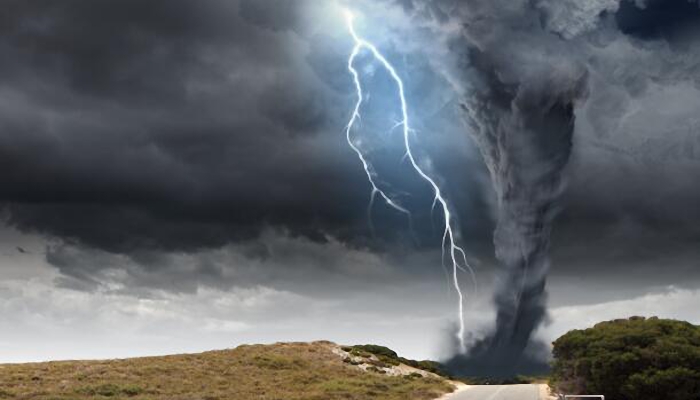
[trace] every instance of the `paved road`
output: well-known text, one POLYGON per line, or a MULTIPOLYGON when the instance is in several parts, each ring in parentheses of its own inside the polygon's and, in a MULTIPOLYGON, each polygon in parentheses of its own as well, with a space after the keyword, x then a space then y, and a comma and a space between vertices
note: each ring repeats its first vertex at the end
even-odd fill
POLYGON ((448 400, 546 400, 546 398, 540 396, 540 385, 482 385, 478 386, 472 386, 463 391, 454 394, 446 398, 448 400))

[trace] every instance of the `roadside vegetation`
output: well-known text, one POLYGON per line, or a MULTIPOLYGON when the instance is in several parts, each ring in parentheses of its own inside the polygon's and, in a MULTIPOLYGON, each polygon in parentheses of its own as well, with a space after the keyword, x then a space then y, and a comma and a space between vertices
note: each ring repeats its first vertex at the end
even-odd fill
POLYGON ((633 318, 600 323, 589 329, 571 331, 554 342, 552 380, 557 388, 566 393, 602 394, 609 398, 621 400, 700 400, 700 327, 686 322, 654 318, 632 317, 633 318))
POLYGON ((493 377, 465 377, 457 378, 455 379, 469 385, 509 385, 532 384, 549 384, 550 378, 548 375, 529 376, 525 375, 516 375, 516 376, 507 378, 493 377))
POLYGON ((102 361, 77 361, 6 365, 0 365, 0 399, 80 400, 84 399, 117 400, 218 400, 241 399, 291 400, 380 399, 384 400, 433 399, 455 389, 445 379, 414 374, 407 376, 395 376, 364 370, 343 361, 338 346, 328 342, 243 346, 230 350, 209 352, 198 354, 102 361))
POLYGON ((447 378, 450 378, 449 374, 446 372, 441 364, 437 362, 428 360, 419 361, 408 359, 401 357, 394 351, 386 347, 377 345, 357 345, 353 346, 346 346, 342 347, 343 350, 354 356, 366 357, 369 355, 375 355, 378 359, 380 361, 386 364, 395 366, 401 364, 407 365, 419 369, 447 378))

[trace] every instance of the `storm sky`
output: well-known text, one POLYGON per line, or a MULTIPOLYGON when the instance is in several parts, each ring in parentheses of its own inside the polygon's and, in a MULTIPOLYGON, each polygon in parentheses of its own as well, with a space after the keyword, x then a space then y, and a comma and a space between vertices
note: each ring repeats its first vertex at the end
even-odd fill
POLYGON ((491 289, 498 267, 493 255, 494 195, 490 179, 460 106, 470 87, 479 85, 470 72, 470 52, 489 41, 464 33, 465 12, 477 10, 498 23, 498 28, 536 32, 508 45, 515 62, 549 52, 549 40, 567 45, 565 57, 584 65, 588 73, 588 96, 577 106, 572 160, 566 171, 568 186, 553 233, 548 323, 537 334, 546 340, 605 319, 647 314, 699 322, 700 257, 700 5, 688 0, 464 0, 381 1, 253 0, 153 0, 41 1, 5 0, 0 16, 0 196, 2 211, 0 243, 0 362, 161 354, 228 347, 246 343, 324 339, 345 343, 383 343, 412 358, 443 357, 455 318, 456 303, 440 263, 440 219, 430 213, 431 192, 402 161, 400 136, 391 127, 399 119, 394 90, 386 75, 369 64, 362 66, 372 105, 363 117, 363 136, 383 183, 415 214, 412 229, 405 217, 377 201, 368 217, 370 188, 358 159, 345 143, 344 130, 356 97, 346 62, 352 46, 339 5, 344 4, 357 12, 359 29, 388 55, 404 79, 416 129, 414 143, 422 160, 430 165, 458 217, 462 243, 479 278, 480 291, 467 297, 467 326, 476 333, 492 322, 491 289))

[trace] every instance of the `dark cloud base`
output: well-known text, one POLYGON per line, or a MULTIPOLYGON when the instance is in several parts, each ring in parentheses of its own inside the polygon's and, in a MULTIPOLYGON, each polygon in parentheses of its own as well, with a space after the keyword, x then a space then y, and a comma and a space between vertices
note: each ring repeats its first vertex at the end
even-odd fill
MULTIPOLYGON (((9 223, 21 229, 77 241, 113 252, 132 252, 143 248, 191 251, 257 237, 265 227, 279 227, 323 242, 326 233, 363 244, 371 242, 365 213, 370 191, 355 156, 345 146, 342 129, 353 94, 345 65, 344 47, 329 37, 308 36, 304 2, 222 1, 156 1, 150 2, 101 0, 93 2, 8 2, 0 42, 3 63, 1 80, 7 104, 0 115, 0 156, 5 172, 0 179, 0 193, 9 223)), ((404 229, 406 222, 379 205, 374 216, 379 221, 377 237, 404 229)), ((468 222, 478 226, 489 223, 486 211, 468 222)), ((429 203, 428 190, 418 187, 417 203, 429 203)), ((465 201, 466 208, 479 201, 478 191, 465 201)))

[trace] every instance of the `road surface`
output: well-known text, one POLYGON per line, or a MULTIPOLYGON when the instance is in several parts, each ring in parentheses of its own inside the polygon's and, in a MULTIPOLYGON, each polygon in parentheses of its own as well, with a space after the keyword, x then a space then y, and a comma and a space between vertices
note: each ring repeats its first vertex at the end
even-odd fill
POLYGON ((446 397, 445 400, 548 400, 545 395, 546 391, 539 385, 479 385, 475 386, 471 386, 446 397))

